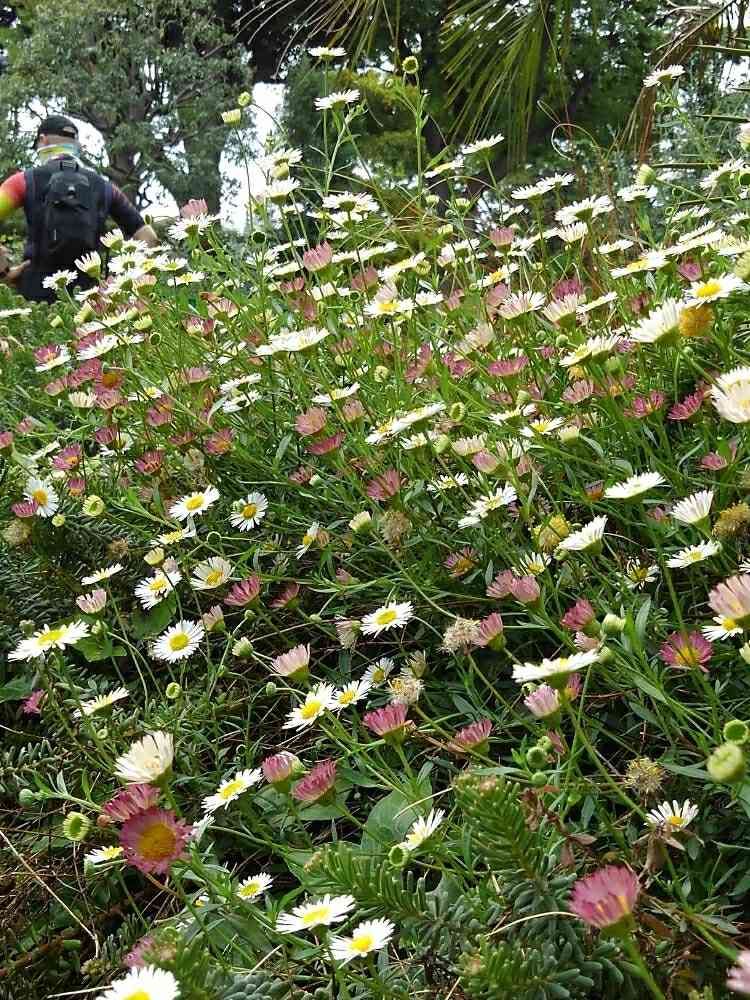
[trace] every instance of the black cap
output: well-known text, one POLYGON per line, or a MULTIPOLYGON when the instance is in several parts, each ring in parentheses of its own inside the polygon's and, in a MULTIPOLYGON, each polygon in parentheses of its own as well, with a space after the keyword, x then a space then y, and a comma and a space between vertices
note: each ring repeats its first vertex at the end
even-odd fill
POLYGON ((50 115, 43 119, 39 126, 37 133, 37 138, 41 135, 48 135, 63 136, 75 140, 78 138, 78 129, 72 120, 62 115, 50 115))

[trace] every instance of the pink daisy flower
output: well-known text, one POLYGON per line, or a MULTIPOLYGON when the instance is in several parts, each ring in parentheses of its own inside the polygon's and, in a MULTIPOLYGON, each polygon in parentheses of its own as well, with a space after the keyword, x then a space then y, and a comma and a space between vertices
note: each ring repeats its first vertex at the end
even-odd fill
POLYGON ((713 651, 713 645, 698 630, 687 633, 673 632, 662 645, 660 649, 660 657, 667 665, 680 669, 690 669, 696 667, 700 668, 703 672, 709 673, 705 665, 710 661, 713 651))
POLYGON ((270 784, 277 787, 287 785, 296 774, 303 770, 302 764, 297 756, 290 752, 283 751, 266 758, 261 764, 261 769, 266 780, 270 784))
POLYGON ((332 261, 332 249, 329 243, 326 241, 319 245, 305 251, 302 256, 303 265, 313 273, 326 267, 332 261))
POLYGON ((310 646, 301 644, 287 652, 275 657, 271 662, 271 669, 277 674, 294 680, 298 680, 306 676, 309 672, 310 646))
POLYGON ((401 477, 397 470, 393 469, 389 469, 384 473, 372 479, 367 485, 366 492, 369 497, 376 500, 386 500, 396 495, 399 491, 403 484, 401 477))
POLYGON ((453 750, 457 752, 465 752, 471 750, 483 752, 486 750, 493 723, 489 720, 482 720, 470 724, 456 732, 448 745, 453 750))
POLYGON ((317 802, 325 797, 334 789, 336 777, 336 762, 332 760, 326 760, 315 765, 310 772, 293 787, 291 795, 297 800, 307 805, 317 802))
POLYGON ((704 400, 704 394, 700 389, 686 397, 682 401, 675 404, 668 412, 668 419, 675 421, 685 421, 689 420, 698 413, 704 400))
POLYGON ((335 434, 324 438, 309 442, 306 447, 308 453, 318 456, 327 454, 337 449, 343 443, 345 436, 344 432, 340 431, 335 434))
POLYGON ((584 630, 595 618, 595 613, 592 605, 587 599, 581 598, 564 614, 561 620, 561 626, 572 631, 584 630))
POLYGON ((40 706, 45 696, 46 692, 42 689, 38 689, 34 691, 23 701, 21 709, 24 715, 41 715, 41 710, 40 706))
POLYGON ((156 786, 143 783, 135 783, 124 788, 103 806, 102 814, 112 821, 122 823, 153 808, 158 802, 160 791, 156 786))
POLYGON ((592 927, 607 929, 628 921, 635 906, 640 890, 640 885, 637 875, 628 868, 621 865, 608 865, 575 883, 569 904, 571 911, 592 927))
POLYGON ((278 595, 269 602, 269 608, 273 609, 277 609, 285 607, 298 597, 300 586, 297 582, 289 582, 278 595))
POLYGON ((182 856, 187 842, 192 831, 192 827, 177 818, 172 810, 166 810, 154 807, 126 820, 120 831, 120 843, 123 848, 126 861, 146 874, 166 874, 173 862, 182 856))
POLYGON ((372 711, 364 715, 363 720, 364 725, 373 733, 389 741, 402 742, 406 735, 408 705, 401 703, 394 703, 372 711))
POLYGON ((256 599, 260 593, 261 583, 260 579, 256 574, 250 577, 233 585, 224 600, 224 604, 235 607, 244 607, 256 599))
POLYGON ((494 648, 498 647, 499 641, 503 639, 503 623, 502 618, 499 613, 494 612, 480 621, 478 627, 478 635, 475 639, 475 646, 484 647, 490 646, 494 648))
POLYGON ((298 434, 304 437, 316 434, 324 428, 327 418, 327 412, 322 407, 311 407, 306 411, 298 415, 295 421, 295 428, 298 434))

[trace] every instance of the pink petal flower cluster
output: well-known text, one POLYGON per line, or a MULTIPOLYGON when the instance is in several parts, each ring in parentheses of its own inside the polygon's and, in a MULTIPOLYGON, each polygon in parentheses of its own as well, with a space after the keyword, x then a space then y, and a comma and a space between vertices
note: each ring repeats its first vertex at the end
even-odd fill
POLYGON ((610 928, 629 918, 634 908, 640 892, 640 884, 637 875, 624 865, 608 865, 575 883, 569 904, 571 911, 592 927, 600 929, 610 928))

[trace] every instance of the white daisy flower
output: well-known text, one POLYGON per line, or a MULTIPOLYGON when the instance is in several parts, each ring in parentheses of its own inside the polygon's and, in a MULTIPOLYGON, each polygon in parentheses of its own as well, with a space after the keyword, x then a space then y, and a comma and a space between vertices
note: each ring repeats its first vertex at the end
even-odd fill
POLYGON ((260 782, 262 775, 260 769, 246 769, 237 772, 233 778, 223 781, 215 793, 204 798, 202 803, 204 812, 213 813, 219 809, 224 808, 250 788, 260 782))
POLYGON ((172 506, 169 511, 170 515, 179 521, 187 520, 205 512, 220 496, 219 492, 214 486, 208 485, 201 491, 197 491, 182 497, 179 501, 172 506))
POLYGON ((368 666, 363 674, 362 681, 370 687, 384 683, 395 667, 395 663, 390 657, 382 657, 368 666))
POLYGON ((685 568, 705 560, 721 551, 721 543, 714 541, 706 541, 683 549, 667 560, 667 565, 672 568, 685 568))
POLYGON ((316 540, 320 532, 320 524, 317 522, 313 522, 305 533, 299 546, 297 546, 295 554, 298 559, 302 557, 316 540))
POLYGON ((652 826, 658 827, 669 833, 676 832, 687 827, 698 814, 699 810, 698 806, 691 803, 689 799, 681 803, 675 800, 671 802, 666 801, 647 813, 647 823, 652 826))
POLYGON ((557 546, 557 550, 568 551, 585 551, 601 541, 607 520, 607 516, 598 516, 582 528, 566 536, 557 546))
POLYGON ((366 635, 377 635, 386 630, 402 627, 408 623, 414 615, 413 603, 408 602, 391 602, 364 616, 361 621, 361 632, 366 635))
POLYGON ((328 110, 354 103, 359 99, 360 93, 358 89, 353 89, 344 91, 333 92, 326 96, 322 97, 316 98, 314 104, 316 110, 328 110))
POLYGON ((704 626, 701 630, 704 637, 711 641, 717 641, 743 634, 743 630, 734 619, 720 615, 713 618, 714 625, 704 626))
POLYGON ((260 345, 256 350, 256 354, 261 357, 272 356, 278 353, 292 353, 303 351, 325 339, 331 332, 327 329, 310 327, 299 331, 288 331, 271 336, 266 344, 260 345))
POLYGON ((657 69, 645 77, 642 85, 646 88, 652 88, 662 83, 669 82, 683 75, 685 71, 684 67, 678 64, 673 64, 661 69, 657 69))
POLYGON ((202 623, 186 620, 181 620, 164 632, 154 643, 151 652, 154 658, 170 662, 186 658, 193 654, 203 639, 206 632, 202 623))
POLYGON ((334 388, 328 393, 319 394, 313 397, 312 401, 317 404, 329 406, 334 402, 345 399, 357 393, 360 387, 359 383, 355 382, 352 385, 340 388, 334 388))
POLYGON ((328 60, 346 57, 346 50, 341 47, 322 47, 313 47, 308 50, 310 56, 317 59, 328 60))
POLYGON ((137 968, 132 968, 123 978, 112 983, 101 996, 99 1000, 176 1000, 181 995, 178 982, 172 973, 152 966, 144 966, 137 968))
POLYGON ((54 627, 46 626, 20 642, 17 647, 8 654, 8 660, 28 660, 43 656, 51 649, 62 649, 69 645, 73 645, 90 634, 90 625, 82 621, 77 620, 70 623, 54 627))
POLYGON ((24 496, 36 505, 35 514, 43 518, 50 518, 59 508, 59 498, 53 486, 48 482, 40 478, 30 477, 27 481, 24 488, 24 496))
POLYGON ((320 683, 314 688, 308 691, 303 702, 290 711, 283 726, 284 729, 301 729, 308 728, 326 711, 335 707, 334 686, 326 683, 320 683))
POLYGON ((433 810, 425 817, 420 817, 413 822, 399 846, 406 851, 413 851, 422 845, 436 831, 443 821, 445 816, 444 809, 433 810))
POLYGON ((396 927, 393 922, 384 918, 361 922, 348 937, 334 935, 330 938, 329 945, 333 958, 343 965, 354 959, 363 957, 385 948, 392 937, 396 927))
POLYGON ((84 866, 94 866, 105 863, 119 860, 123 857, 124 849, 120 846, 111 845, 102 847, 88 853, 84 857, 84 866))
POLYGON ((508 506, 516 501, 517 495, 515 488, 506 483, 504 487, 482 497, 472 503, 466 515, 459 520, 458 525, 461 528, 473 526, 481 522, 492 512, 503 507, 508 506))
POLYGON ((539 664, 527 663, 513 667, 513 680, 520 684, 529 682, 561 680, 565 678, 570 674, 576 672, 597 662, 599 655, 599 650, 591 650, 551 659, 545 658, 539 664))
POLYGON ((141 783, 150 783, 157 780, 171 768, 174 755, 174 740, 171 734, 161 731, 156 731, 147 735, 132 745, 128 751, 115 761, 115 775, 128 784, 141 783))
POLYGON ((123 570, 123 566, 119 562, 97 570, 92 574, 85 577, 81 578, 81 583, 86 586, 102 582, 110 578, 123 570))
POLYGON ((364 678, 358 681, 353 681, 334 692, 333 699, 334 703, 332 707, 333 711, 339 711, 359 702, 367 694, 371 686, 364 678))
POLYGON ((81 707, 73 712, 73 718, 77 718, 86 717, 108 708, 118 701, 128 697, 129 693, 127 689, 123 687, 119 687, 106 694, 101 695, 81 703, 81 707))
POLYGON ((461 148, 461 154, 466 156, 492 148, 504 140, 504 136, 500 133, 498 133, 485 139, 480 139, 461 148))
POLYGON ((677 332, 679 328, 680 318, 684 305, 676 299, 667 298, 659 307, 655 309, 635 327, 629 331, 628 337, 636 342, 647 344, 656 343, 677 332))
POLYGON ((150 609, 154 607, 170 594, 183 577, 176 567, 162 567, 152 576, 145 578, 139 582, 135 589, 135 594, 144 609, 150 609))
POLYGON ((441 475, 434 481, 427 484, 427 490, 431 493, 439 493, 448 490, 460 487, 466 487, 469 483, 469 478, 466 473, 460 472, 454 475, 441 475))
POLYGON ((628 589, 635 590, 643 589, 646 585, 653 582, 658 578, 659 570, 657 564, 645 564, 633 559, 629 559, 626 564, 624 576, 624 581, 628 589))
POLYGON ((710 490, 705 490, 693 494, 673 505, 670 513, 674 519, 684 524, 693 525, 707 518, 712 504, 714 493, 710 490))
POLYGON ((634 475, 625 480, 606 489, 603 495, 605 499, 631 499, 643 494, 658 486, 665 485, 666 481, 661 474, 653 472, 647 472, 640 474, 634 475))
POLYGON ((213 556, 196 565, 194 569, 194 574, 190 581, 193 588, 197 590, 208 590, 217 588, 228 581, 232 572, 232 566, 227 560, 219 556, 213 556))
POLYGON ((236 891, 236 895, 241 899, 247 901, 252 900, 261 895, 269 889, 273 882, 273 878, 269 873, 262 872, 252 876, 248 877, 240 883, 236 891))
POLYGON ((196 537, 196 530, 192 520, 188 520, 188 524, 185 528, 175 529, 157 536, 155 541, 163 545, 168 545, 175 544, 184 540, 196 537))
POLYGON ((749 287, 744 281, 734 274, 727 274, 711 278, 693 282, 688 291, 685 304, 690 307, 727 297, 736 291, 745 290, 749 287))
POLYGON ((352 895, 334 896, 327 894, 320 899, 310 901, 294 908, 291 913, 279 915, 276 922, 276 930, 282 933, 292 933, 321 926, 329 926, 346 918, 357 903, 352 895))

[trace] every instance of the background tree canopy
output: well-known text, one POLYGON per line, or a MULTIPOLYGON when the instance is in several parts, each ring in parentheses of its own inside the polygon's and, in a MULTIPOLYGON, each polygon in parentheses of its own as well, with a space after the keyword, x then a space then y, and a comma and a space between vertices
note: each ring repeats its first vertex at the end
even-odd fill
MULTIPOLYGON (((407 54, 418 56, 420 83, 429 92, 423 154, 429 159, 476 136, 501 131, 507 136, 491 166, 496 177, 555 160, 556 151, 575 161, 597 147, 608 149, 625 134, 633 107, 640 101, 639 132, 628 135, 646 154, 652 142, 647 92, 642 91, 643 76, 655 65, 699 52, 685 100, 705 103, 728 64, 741 62, 742 56, 721 51, 724 44, 742 37, 744 13, 736 3, 679 15, 650 0, 617 5, 601 0, 488 0, 432 0, 404 5, 400 0, 274 0, 270 3, 226 0, 70 0, 61 6, 48 0, 31 0, 0 8, 0 40, 5 48, 0 77, 0 110, 6 125, 0 145, 0 166, 5 173, 28 161, 30 138, 20 127, 36 109, 64 110, 100 130, 108 153, 101 167, 143 207, 156 181, 179 202, 202 195, 216 211, 221 198, 221 154, 237 155, 237 136, 222 124, 220 113, 255 82, 286 83, 283 116, 286 142, 305 148, 305 161, 314 168, 322 143, 320 117, 310 114, 313 95, 320 93, 322 68, 305 53, 308 46, 334 40, 348 47, 351 67, 370 71, 356 79, 371 112, 356 139, 372 174, 387 187, 389 176, 414 170, 413 132, 389 91, 383 71, 400 67, 407 54)), ((352 86, 351 68, 330 80, 332 87, 352 86)))

